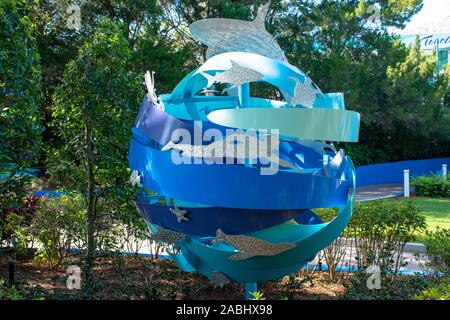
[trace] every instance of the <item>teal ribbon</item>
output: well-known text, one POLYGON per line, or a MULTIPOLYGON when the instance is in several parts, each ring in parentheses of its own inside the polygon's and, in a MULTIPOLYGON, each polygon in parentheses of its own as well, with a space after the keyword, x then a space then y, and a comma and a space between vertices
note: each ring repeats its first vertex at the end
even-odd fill
POLYGON ((354 111, 330 109, 288 108, 242 108, 238 109, 223 109, 214 111, 207 115, 210 121, 220 125, 243 129, 253 129, 257 130, 266 129, 278 129, 280 135, 295 138, 318 140, 350 142, 354 142, 358 141, 360 114, 354 111))

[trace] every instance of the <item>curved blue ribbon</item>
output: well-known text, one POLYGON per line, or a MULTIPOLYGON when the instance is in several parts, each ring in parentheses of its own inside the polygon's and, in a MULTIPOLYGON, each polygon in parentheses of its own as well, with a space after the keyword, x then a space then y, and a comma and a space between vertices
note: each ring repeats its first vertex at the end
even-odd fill
MULTIPOLYGON (((158 226, 186 234, 186 239, 175 244, 181 251, 173 256, 174 260, 181 269, 189 272, 197 270, 210 278, 217 270, 235 282, 255 282, 278 278, 298 270, 318 252, 334 240, 344 229, 350 219, 355 183, 355 171, 351 160, 342 152, 320 150, 316 142, 299 142, 305 133, 294 131, 287 123, 293 110, 284 112, 282 141, 279 146, 280 157, 300 169, 300 172, 284 168, 273 175, 261 175, 261 162, 246 166, 242 164, 207 164, 196 158, 171 151, 160 151, 161 147, 172 141, 172 134, 178 129, 184 129, 192 136, 203 137, 206 129, 215 128, 225 135, 228 128, 208 121, 208 114, 213 118, 219 115, 218 123, 240 127, 249 128, 248 116, 256 115, 257 110, 212 112, 216 110, 242 107, 238 96, 201 97, 196 93, 207 85, 204 75, 229 70, 231 61, 262 74, 261 80, 272 84, 292 97, 296 88, 292 76, 303 84, 307 76, 297 68, 285 63, 249 53, 232 52, 215 56, 183 79, 170 95, 161 96, 165 109, 165 113, 145 100, 138 116, 129 148, 130 169, 139 171, 144 186, 159 193, 157 197, 138 198, 137 207, 155 231, 158 226), (217 229, 221 229, 227 234, 243 234, 275 245, 288 242, 295 247, 275 255, 256 256, 247 255, 245 260, 229 260, 237 251, 231 244, 211 242, 217 229), (339 207, 338 215, 330 222, 325 223, 308 209, 321 207, 339 207), (181 210, 186 210, 187 219, 179 219, 171 210, 170 206, 159 204, 155 201, 158 197, 173 198, 181 210), (202 120, 201 126, 197 126, 194 120, 202 120), (331 155, 329 161, 321 157, 331 155), (184 163, 178 165, 174 159, 184 163)), ((315 113, 315 108, 340 110, 321 110, 328 117, 321 119, 321 123, 334 113, 345 114, 343 94, 324 94, 317 92, 313 109, 297 112, 299 116, 315 113)), ((337 126, 346 130, 352 141, 357 138, 359 117, 350 122, 335 121, 333 132, 323 136, 321 129, 313 126, 306 136, 315 139, 343 137, 337 126)), ((262 108, 289 108, 285 102, 248 97, 245 107, 262 108)), ((261 115, 256 129, 280 125, 269 122, 272 114, 282 114, 274 109, 261 115)), ((195 138, 190 144, 209 144, 195 138)))
POLYGON ((214 236, 219 228, 228 234, 246 234, 274 226, 292 219, 296 217, 296 221, 303 221, 308 222, 311 218, 311 214, 305 210, 265 210, 243 209, 203 206, 178 206, 178 209, 187 211, 185 215, 188 220, 178 221, 176 216, 172 213, 173 208, 165 205, 159 204, 155 202, 161 196, 157 196, 150 200, 147 198, 138 197, 136 204, 143 218, 148 222, 178 232, 189 235, 202 236, 214 236))
MULTIPOLYGON (((178 165, 172 161, 172 151, 160 151, 140 143, 132 138, 129 148, 129 161, 131 169, 139 171, 143 176, 143 183, 146 187, 164 195, 185 201, 206 205, 247 209, 301 209, 333 207, 342 206, 347 201, 349 185, 347 181, 319 175, 314 175, 283 171, 273 175, 262 175, 259 168, 246 167, 242 165, 204 164, 178 165), (195 181, 195 187, 191 186, 195 181), (310 192, 312 188, 316 192, 310 192)), ((192 157, 185 160, 191 161, 192 157)))

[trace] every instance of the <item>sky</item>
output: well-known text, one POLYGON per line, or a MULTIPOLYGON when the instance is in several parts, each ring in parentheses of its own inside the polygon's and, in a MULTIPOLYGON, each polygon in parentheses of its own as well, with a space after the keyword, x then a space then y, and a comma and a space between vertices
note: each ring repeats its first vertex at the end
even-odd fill
POLYGON ((424 0, 424 4, 422 10, 414 16, 412 17, 411 21, 407 24, 405 29, 393 31, 396 33, 404 35, 411 34, 421 34, 432 33, 436 34, 441 33, 450 33, 450 0, 424 0))

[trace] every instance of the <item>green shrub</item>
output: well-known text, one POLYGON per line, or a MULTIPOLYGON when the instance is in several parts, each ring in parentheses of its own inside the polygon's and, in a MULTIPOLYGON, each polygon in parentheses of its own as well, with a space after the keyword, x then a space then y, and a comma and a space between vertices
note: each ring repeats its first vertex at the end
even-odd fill
POLYGON ((0 300, 24 300, 25 298, 15 285, 9 286, 7 286, 4 279, 0 278, 0 300))
POLYGON ((412 178, 412 185, 415 186, 415 191, 417 195, 427 196, 434 197, 450 197, 450 177, 445 178, 441 176, 437 175, 432 175, 428 176, 420 176, 412 178))
POLYGON ((36 240, 39 244, 39 248, 34 257, 35 261, 47 263, 51 269, 57 269, 65 260, 69 255, 71 247, 84 246, 85 238, 85 222, 84 201, 82 195, 70 194, 55 198, 46 199, 43 203, 40 209, 36 212, 31 225, 32 232, 36 240))
POLYGON ((450 277, 446 276, 439 284, 435 285, 430 285, 419 294, 415 296, 415 299, 420 300, 450 300, 450 277))
POLYGON ((427 255, 429 259, 428 266, 433 270, 438 272, 442 272, 445 274, 450 272, 450 229, 438 229, 434 231, 427 231, 425 237, 423 241, 426 247, 427 255))
POLYGON ((344 284, 346 291, 340 298, 347 300, 410 300, 415 298, 421 294, 427 288, 431 286, 438 285, 439 283, 437 278, 418 274, 411 276, 397 276, 386 274, 382 274, 380 281, 380 289, 368 289, 367 282, 368 275, 364 273, 356 273, 354 277, 347 280, 344 284))
POLYGON ((32 243, 32 236, 30 232, 30 224, 33 217, 40 204, 40 199, 27 193, 31 183, 31 178, 27 176, 15 176, 15 169, 8 175, 8 179, 0 179, 0 246, 5 246, 13 249, 12 254, 17 258, 27 256, 29 244, 32 243))
POLYGON ((354 213, 347 229, 345 230, 344 235, 355 239, 356 253, 356 258, 359 270, 363 270, 372 265, 378 265, 382 272, 397 271, 402 265, 402 256, 405 244, 415 239, 415 234, 419 231, 424 230, 426 226, 425 219, 420 210, 410 199, 405 201, 388 202, 381 200, 356 203, 354 207, 354 213))

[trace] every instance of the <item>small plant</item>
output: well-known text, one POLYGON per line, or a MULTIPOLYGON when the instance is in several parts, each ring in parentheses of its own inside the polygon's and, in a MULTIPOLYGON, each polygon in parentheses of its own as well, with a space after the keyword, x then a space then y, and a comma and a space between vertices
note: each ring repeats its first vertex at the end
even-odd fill
POLYGON ((427 196, 432 197, 450 197, 450 177, 445 178, 439 175, 431 175, 429 176, 420 176, 412 178, 412 185, 415 186, 415 191, 417 195, 427 196))
POLYGON ((285 277, 284 279, 286 279, 283 287, 283 291, 282 298, 291 299, 293 299, 298 292, 303 288, 307 286, 312 287, 314 284, 314 279, 312 274, 306 274, 300 277, 298 277, 294 274, 285 277))
POLYGON ((254 291, 256 292, 252 292, 251 294, 253 298, 250 299, 252 300, 265 300, 265 298, 262 292, 258 291, 254 291))

